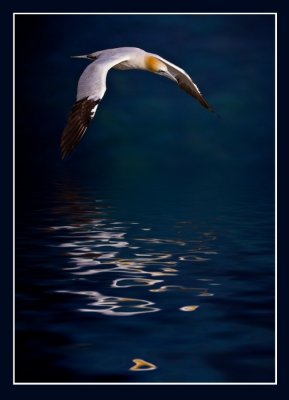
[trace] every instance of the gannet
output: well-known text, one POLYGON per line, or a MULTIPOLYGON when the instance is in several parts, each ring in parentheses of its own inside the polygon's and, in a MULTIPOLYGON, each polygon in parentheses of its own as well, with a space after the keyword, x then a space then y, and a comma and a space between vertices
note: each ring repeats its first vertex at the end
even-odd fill
POLYGON ((149 53, 139 48, 131 47, 121 47, 123 48, 108 49, 91 53, 86 55, 72 56, 72 58, 82 58, 93 61, 84 70, 78 82, 76 102, 74 104, 68 118, 67 124, 62 134, 61 141, 61 145, 62 159, 71 154, 78 144, 84 135, 91 121, 94 117, 99 104, 103 97, 106 91, 106 78, 108 71, 112 68, 121 70, 132 69, 136 69, 145 70, 168 78, 177 83, 180 88, 197 99, 202 105, 210 111, 214 111, 202 94, 197 86, 190 77, 184 70, 156 54, 149 53))

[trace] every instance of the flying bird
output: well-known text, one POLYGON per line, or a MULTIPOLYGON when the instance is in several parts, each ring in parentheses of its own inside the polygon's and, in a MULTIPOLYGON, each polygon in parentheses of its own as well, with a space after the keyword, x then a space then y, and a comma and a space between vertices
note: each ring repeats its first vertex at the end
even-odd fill
POLYGON ((93 61, 85 69, 80 77, 78 84, 76 101, 68 117, 67 124, 62 134, 61 141, 61 145, 62 159, 71 154, 78 144, 84 135, 91 121, 94 117, 98 106, 104 95, 106 90, 106 78, 108 71, 112 68, 121 70, 132 69, 136 69, 145 70, 170 79, 178 84, 180 88, 197 99, 201 105, 210 111, 214 111, 202 94, 197 86, 190 77, 184 70, 156 54, 149 53, 141 49, 133 47, 121 47, 123 48, 108 49, 92 53, 86 55, 74 56, 71 58, 83 58, 93 61))

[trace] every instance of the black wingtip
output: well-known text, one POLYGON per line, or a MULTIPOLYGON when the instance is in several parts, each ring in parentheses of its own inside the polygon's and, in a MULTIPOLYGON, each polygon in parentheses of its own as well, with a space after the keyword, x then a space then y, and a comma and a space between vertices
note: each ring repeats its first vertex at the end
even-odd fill
POLYGON ((209 111, 213 113, 218 119, 222 119, 221 115, 216 111, 212 108, 210 108, 209 111))
POLYGON ((61 155, 62 161, 73 152, 78 145, 81 140, 86 132, 89 125, 95 113, 96 107, 99 103, 101 99, 91 99, 86 98, 79 100, 74 104, 70 113, 68 119, 66 126, 62 134, 61 139, 60 147, 61 155))
POLYGON ((64 161, 67 157, 68 155, 63 152, 61 152, 61 160, 64 161))
POLYGON ((72 151, 68 151, 65 147, 65 144, 63 140, 63 136, 61 139, 60 150, 61 160, 63 161, 68 158, 71 153, 73 150, 72 151))
POLYGON ((205 108, 210 112, 214 114, 217 118, 222 119, 222 118, 218 112, 212 107, 211 107, 207 101, 205 102, 207 103, 201 103, 203 106, 205 108))
POLYGON ((74 147, 70 149, 69 150, 65 148, 65 143, 61 143, 60 148, 61 156, 61 160, 64 161, 68 159, 74 151, 75 149, 75 147, 74 147))

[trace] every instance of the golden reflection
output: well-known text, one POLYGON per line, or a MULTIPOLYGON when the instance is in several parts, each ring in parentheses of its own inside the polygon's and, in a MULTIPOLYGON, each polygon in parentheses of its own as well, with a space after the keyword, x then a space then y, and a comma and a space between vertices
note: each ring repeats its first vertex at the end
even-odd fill
POLYGON ((132 361, 136 364, 130 368, 130 371, 145 371, 154 370, 158 368, 153 364, 144 360, 140 359, 133 359, 132 361))
POLYGON ((178 270, 177 269, 169 268, 163 268, 161 269, 165 272, 178 272, 178 270))
POLYGON ((189 306, 184 306, 179 309, 182 311, 189 312, 197 310, 200 307, 196 305, 187 305, 189 306))

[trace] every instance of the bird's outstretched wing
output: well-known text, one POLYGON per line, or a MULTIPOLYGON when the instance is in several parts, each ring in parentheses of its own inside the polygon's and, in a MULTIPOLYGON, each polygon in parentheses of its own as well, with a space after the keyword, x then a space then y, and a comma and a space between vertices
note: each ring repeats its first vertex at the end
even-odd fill
POLYGON ((101 99, 92 99, 84 98, 84 99, 77 101, 73 106, 68 118, 67 124, 62 134, 61 141, 61 150, 63 159, 71 153, 81 140, 87 129, 91 120, 93 119, 96 109, 101 99))
POLYGON ((214 112, 214 110, 202 94, 197 86, 186 72, 182 69, 163 58, 158 55, 154 56, 163 62, 167 67, 169 72, 175 77, 178 83, 179 87, 189 94, 197 99, 203 107, 207 108, 210 111, 214 112))
POLYGON ((88 65, 80 77, 78 84, 76 101, 68 117, 67 124, 62 134, 61 141, 61 147, 62 159, 71 154, 82 138, 95 114, 97 108, 106 91, 106 76, 110 68, 125 60, 123 56, 110 57, 102 56, 95 61, 88 65))

